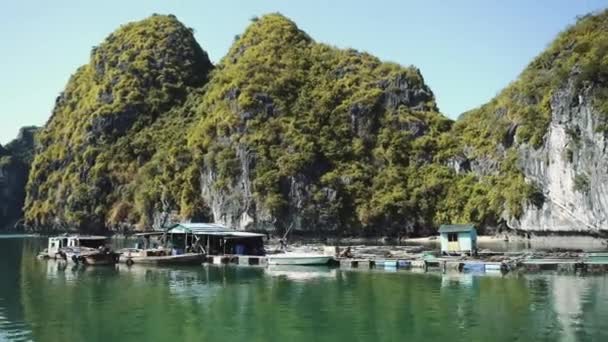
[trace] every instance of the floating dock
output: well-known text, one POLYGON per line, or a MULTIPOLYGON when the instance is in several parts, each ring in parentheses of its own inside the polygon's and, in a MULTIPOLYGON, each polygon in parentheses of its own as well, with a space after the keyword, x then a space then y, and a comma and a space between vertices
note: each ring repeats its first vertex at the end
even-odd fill
MULTIPOLYGON (((480 259, 464 259, 456 257, 436 257, 428 255, 415 256, 411 258, 338 258, 330 265, 346 269, 365 269, 406 270, 437 271, 441 272, 454 271, 468 273, 504 273, 513 271, 531 273, 546 271, 562 273, 608 273, 608 253, 593 253, 574 258, 526 258, 520 257, 516 258, 510 257, 502 261, 491 261, 480 259)), ((232 255, 230 256, 207 256, 204 261, 209 264, 224 265, 230 264, 244 266, 265 266, 269 264, 266 256, 250 256, 232 255)))
POLYGON ((420 269, 426 271, 438 271, 442 272, 455 271, 469 273, 505 273, 514 271, 531 273, 543 271, 552 271, 560 273, 608 273, 608 254, 605 256, 592 258, 576 259, 527 259, 498 261, 474 260, 464 260, 456 258, 418 258, 409 260, 403 259, 390 260, 384 259, 339 259, 339 265, 343 268, 373 268, 380 269, 384 268, 413 269, 420 269))

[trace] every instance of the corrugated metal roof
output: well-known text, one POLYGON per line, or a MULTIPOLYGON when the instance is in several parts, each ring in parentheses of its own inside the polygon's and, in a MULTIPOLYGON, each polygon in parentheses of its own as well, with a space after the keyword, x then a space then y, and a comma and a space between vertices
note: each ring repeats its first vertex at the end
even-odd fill
POLYGON ((133 234, 136 236, 139 237, 149 236, 162 235, 164 234, 164 231, 153 231, 151 232, 147 232, 133 234))
POLYGON ((236 230, 227 227, 223 225, 215 223, 180 223, 169 227, 169 232, 182 232, 186 231, 194 233, 195 232, 231 232, 236 230))
POLYGON ((234 238, 255 237, 264 237, 267 235, 258 233, 246 232, 237 231, 233 232, 215 232, 207 234, 209 235, 218 235, 230 238, 234 238))
POLYGON ((110 238, 104 236, 86 235, 69 235, 63 234, 65 235, 55 236, 51 238, 56 239, 67 239, 86 240, 105 240, 110 238))
POLYGON ((213 223, 181 223, 174 225, 168 229, 168 233, 188 233, 196 235, 215 235, 237 237, 262 237, 266 235, 260 234, 248 232, 237 231, 233 229, 227 227, 221 224, 213 223))
POLYGON ((464 232, 469 232, 475 230, 475 229, 474 225, 468 224, 453 224, 451 225, 441 225, 439 229, 439 233, 445 233, 464 232))

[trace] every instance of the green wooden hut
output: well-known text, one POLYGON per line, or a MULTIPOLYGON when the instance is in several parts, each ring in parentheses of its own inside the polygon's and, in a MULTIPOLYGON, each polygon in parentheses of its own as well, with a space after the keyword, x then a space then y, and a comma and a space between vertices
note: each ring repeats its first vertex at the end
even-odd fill
POLYGON ((450 225, 441 225, 439 229, 441 245, 441 254, 468 254, 472 255, 477 253, 477 234, 475 226, 471 224, 452 224, 450 225))

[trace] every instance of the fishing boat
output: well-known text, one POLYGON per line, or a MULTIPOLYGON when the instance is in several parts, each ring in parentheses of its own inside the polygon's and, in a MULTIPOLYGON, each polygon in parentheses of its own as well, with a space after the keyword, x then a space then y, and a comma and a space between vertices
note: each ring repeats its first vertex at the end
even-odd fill
POLYGON ((126 248, 119 251, 120 255, 119 262, 130 266, 134 264, 153 265, 200 265, 204 260, 205 252, 198 237, 188 232, 184 232, 181 234, 172 234, 167 231, 156 231, 154 232, 140 233, 135 235, 138 240, 134 248, 126 248))
POLYGON ((108 238, 103 236, 75 235, 69 235, 65 234, 60 236, 50 237, 48 241, 48 247, 37 256, 41 258, 61 259, 78 264, 101 265, 114 265, 118 260, 118 254, 113 252, 109 247, 108 238))
MULTIPOLYGON (((49 239, 47 248, 38 255, 39 258, 46 259, 62 259, 76 263, 82 262, 81 256, 86 256, 96 254, 101 254, 111 256, 111 252, 108 247, 108 238, 104 236, 84 235, 69 235, 66 234, 62 235, 49 237, 49 239)), ((102 257, 98 257, 101 261, 102 257)))
POLYGON ((306 266, 315 265, 328 265, 333 258, 334 257, 325 255, 317 254, 304 254, 286 253, 281 254, 269 255, 268 254, 267 259, 269 265, 302 265, 306 266))
POLYGON ((163 248, 140 249, 138 248, 127 248, 120 251, 119 263, 124 263, 130 266, 134 264, 157 265, 200 265, 204 259, 204 254, 198 253, 186 253, 180 254, 174 250, 163 248))

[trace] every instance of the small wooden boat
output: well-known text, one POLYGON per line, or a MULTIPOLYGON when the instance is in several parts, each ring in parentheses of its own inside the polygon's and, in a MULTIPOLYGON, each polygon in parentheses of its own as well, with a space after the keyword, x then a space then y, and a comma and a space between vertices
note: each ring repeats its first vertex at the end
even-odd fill
POLYGON ((128 248, 120 251, 119 262, 127 264, 129 266, 135 264, 160 265, 200 265, 203 261, 205 255, 198 253, 194 253, 174 254, 171 250, 163 248, 151 249, 146 249, 128 248))
POLYGON ((62 249, 58 252, 57 257, 74 263, 75 264, 96 266, 107 265, 115 265, 119 259, 119 254, 114 252, 108 247, 93 248, 85 247, 69 247, 62 249))
POLYGON ((285 254, 267 255, 268 265, 327 265, 334 258, 331 256, 321 255, 307 254, 303 254, 283 253, 285 254))

